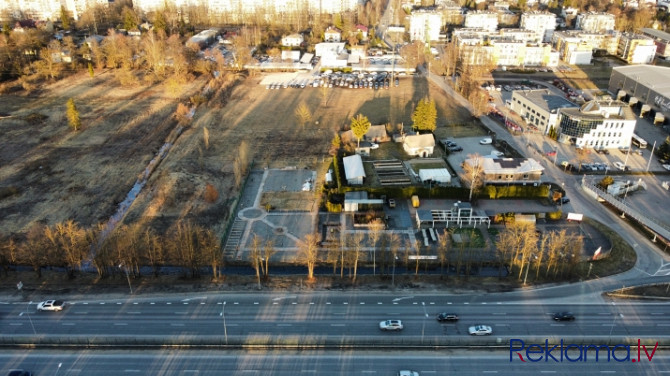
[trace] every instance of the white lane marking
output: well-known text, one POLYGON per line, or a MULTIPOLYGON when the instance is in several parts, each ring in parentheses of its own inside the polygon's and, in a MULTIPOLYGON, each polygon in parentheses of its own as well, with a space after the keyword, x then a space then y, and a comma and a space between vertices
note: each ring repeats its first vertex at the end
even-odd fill
POLYGON ((496 312, 492 313, 492 315, 505 315, 508 313, 504 312, 496 312))
POLYGON ((185 325, 182 323, 171 323, 171 326, 182 327, 185 325))
POLYGON ((129 314, 141 314, 141 312, 139 311, 130 311, 125 313, 129 314))
POLYGON ((114 323, 115 326, 126 326, 129 324, 125 323, 114 323))
POLYGON ((346 325, 344 324, 330 324, 330 326, 337 327, 343 327, 346 325))
POLYGON ((10 323, 11 326, 21 326, 24 324, 20 323, 10 323))
POLYGON ((138 373, 141 371, 137 369, 125 369, 124 372, 131 373, 138 373))
POLYGON ((255 302, 252 304, 257 305, 259 304, 259 302, 255 302))
POLYGON ((284 327, 289 327, 293 325, 291 324, 277 324, 277 326, 284 327))
POLYGON ((73 326, 76 324, 74 323, 62 323, 63 326, 73 326))

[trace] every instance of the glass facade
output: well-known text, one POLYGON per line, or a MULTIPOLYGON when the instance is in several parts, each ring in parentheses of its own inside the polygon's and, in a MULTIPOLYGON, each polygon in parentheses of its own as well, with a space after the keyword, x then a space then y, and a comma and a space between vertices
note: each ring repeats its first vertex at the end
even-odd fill
POLYGON ((597 120, 590 120, 575 118, 571 118, 561 113, 561 118, 559 124, 561 129, 561 133, 565 135, 570 137, 581 138, 595 129, 603 123, 603 119, 597 120))

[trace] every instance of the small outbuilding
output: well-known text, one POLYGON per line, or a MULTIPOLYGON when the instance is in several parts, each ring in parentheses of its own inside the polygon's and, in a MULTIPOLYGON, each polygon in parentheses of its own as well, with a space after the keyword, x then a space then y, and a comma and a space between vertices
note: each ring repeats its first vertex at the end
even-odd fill
POLYGON ((350 185, 362 185, 366 176, 361 156, 359 155, 351 155, 353 156, 344 157, 343 161, 347 183, 350 185))
POLYGON ((419 176, 421 181, 425 183, 431 181, 441 184, 447 184, 451 182, 451 175, 446 168, 440 168, 438 169, 419 169, 419 176))

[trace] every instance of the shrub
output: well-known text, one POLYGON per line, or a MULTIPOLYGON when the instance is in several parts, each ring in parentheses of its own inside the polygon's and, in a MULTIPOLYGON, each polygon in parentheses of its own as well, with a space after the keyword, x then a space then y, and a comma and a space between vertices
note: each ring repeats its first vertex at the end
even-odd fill
POLYGON ((213 203, 216 202, 219 196, 218 192, 215 187, 211 184, 208 183, 205 188, 204 197, 205 201, 209 203, 213 203))
POLYGON ((562 212, 560 211, 555 211, 557 212, 553 212, 547 213, 547 218, 551 220, 560 220, 562 217, 562 212))

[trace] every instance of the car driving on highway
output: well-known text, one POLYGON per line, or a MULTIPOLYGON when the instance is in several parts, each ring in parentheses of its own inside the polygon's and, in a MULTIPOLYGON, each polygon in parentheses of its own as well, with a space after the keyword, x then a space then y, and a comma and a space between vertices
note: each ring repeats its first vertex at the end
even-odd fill
POLYGON ((385 331, 399 331, 403 329, 403 325, 401 321, 402 320, 387 320, 380 322, 379 326, 380 330, 385 331))
POLYGON ((37 306, 37 310, 40 311, 62 311, 64 307, 64 302, 60 300, 48 300, 46 301, 40 302, 37 306))
POLYGON ((458 321, 459 318, 457 314, 453 313, 448 313, 445 312, 438 314, 436 318, 438 322, 443 322, 458 321))
POLYGON ((559 312, 554 314, 553 319, 556 321, 571 321, 575 320, 575 316, 570 312, 559 312))
POLYGON ((469 327, 468 331, 470 335, 491 335, 492 333, 492 329, 490 326, 482 325, 477 325, 469 327))

